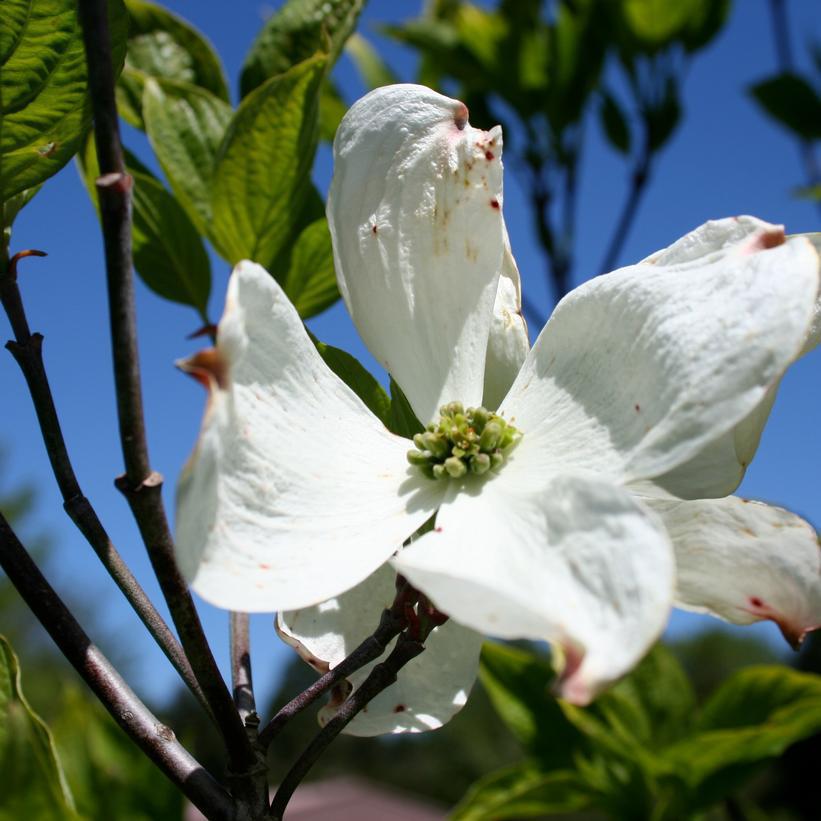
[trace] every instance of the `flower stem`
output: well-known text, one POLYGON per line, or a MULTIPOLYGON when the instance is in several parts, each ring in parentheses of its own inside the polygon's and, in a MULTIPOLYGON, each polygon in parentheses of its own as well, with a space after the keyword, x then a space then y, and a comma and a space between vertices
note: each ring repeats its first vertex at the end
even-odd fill
POLYGON ((137 344, 136 318, 131 249, 131 177, 125 172, 115 99, 107 0, 79 0, 79 11, 85 47, 94 120, 94 133, 100 172, 97 184, 105 252, 112 347, 120 436, 126 473, 117 480, 117 487, 124 493, 133 513, 182 644, 226 743, 233 771, 240 772, 255 765, 256 758, 245 733, 245 729, 214 659, 186 584, 176 567, 171 536, 161 495, 162 478, 151 469, 143 414, 141 383, 137 344))
POLYGON ((230 821, 235 817, 232 799, 204 768, 199 764, 177 740, 172 730, 161 723, 137 697, 102 653, 90 640, 68 609, 38 569, 4 517, 0 513, 0 564, 27 604, 63 653, 122 729, 184 794, 196 806, 212 821, 230 821))

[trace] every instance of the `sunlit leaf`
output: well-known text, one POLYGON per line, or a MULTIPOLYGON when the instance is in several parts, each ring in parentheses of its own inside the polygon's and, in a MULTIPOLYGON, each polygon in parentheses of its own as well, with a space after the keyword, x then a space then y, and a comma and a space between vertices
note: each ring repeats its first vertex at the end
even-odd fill
POLYGON ((150 77, 172 80, 198 86, 224 101, 230 100, 220 60, 205 37, 186 21, 159 5, 143 0, 126 0, 130 23, 127 55, 125 68, 118 84, 118 107, 122 116, 135 127, 143 128, 142 103, 144 82, 150 77))
POLYGON ((339 299, 334 266, 333 252, 327 220, 323 217, 309 225, 301 232, 292 251, 289 270, 282 287, 304 320, 319 313, 339 299))
POLYGON ((325 64, 324 58, 317 56, 297 65, 286 73, 267 81, 243 101, 229 125, 215 168, 212 190, 212 222, 210 236, 219 253, 233 264, 242 259, 251 259, 271 269, 277 257, 293 238, 303 208, 312 190, 309 175, 316 147, 318 94, 325 64))
POLYGON ((400 436, 410 439, 417 433, 422 432, 424 428, 415 415, 407 399, 399 386, 391 376, 390 383, 391 406, 386 425, 390 431, 400 436))
POLYGON ((356 32, 349 37, 344 49, 352 59, 367 88, 371 89, 399 82, 397 76, 384 61, 369 41, 356 32))
POLYGON ((320 139, 329 143, 333 141, 337 128, 348 108, 337 87, 330 77, 326 77, 322 83, 320 93, 319 118, 319 127, 320 139))
MULTIPOLYGON (((194 307, 204 319, 211 285, 210 263, 201 239, 194 226, 178 202, 134 155, 126 151, 126 166, 133 179, 132 200, 133 213, 132 232, 132 248, 135 268, 147 286, 164 298, 194 307)), ((95 182, 99 172, 93 140, 87 140, 80 163, 83 180, 96 208, 97 196, 95 182)))
MULTIPOLYGON (((78 150, 91 119, 84 48, 75 0, 4 0, 0 9, 0 194, 0 203, 25 190, 34 188, 59 171, 78 150)), ((109 13, 115 70, 119 71, 124 53, 127 22, 122 0, 109 0, 109 13)))
POLYGON ((269 19, 260 32, 247 55, 240 79, 241 97, 246 96, 270 78, 283 73, 319 51, 328 52, 328 65, 334 64, 347 38, 354 29, 365 0, 287 0, 269 19))
POLYGON ((211 186, 216 157, 233 112, 229 105, 204 89, 187 84, 149 79, 145 86, 143 105, 146 132, 156 155, 175 195, 201 234, 206 235, 211 219, 211 186))

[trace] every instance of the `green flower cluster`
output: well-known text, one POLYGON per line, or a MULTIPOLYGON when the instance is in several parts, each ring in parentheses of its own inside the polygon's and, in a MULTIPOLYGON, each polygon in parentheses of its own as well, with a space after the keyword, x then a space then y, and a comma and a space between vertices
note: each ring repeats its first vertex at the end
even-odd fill
POLYGON ((461 478, 469 472, 480 476, 502 465, 507 455, 522 438, 522 434, 500 416, 481 407, 464 409, 460 402, 452 402, 441 407, 439 421, 428 425, 425 432, 414 435, 415 450, 408 451, 407 457, 410 464, 417 467, 429 478, 461 478))

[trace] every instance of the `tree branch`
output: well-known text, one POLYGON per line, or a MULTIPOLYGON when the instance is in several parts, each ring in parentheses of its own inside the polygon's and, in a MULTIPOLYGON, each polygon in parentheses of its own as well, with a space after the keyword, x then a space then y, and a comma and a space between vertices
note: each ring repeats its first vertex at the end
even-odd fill
POLYGON ((599 268, 601 274, 607 273, 615 269, 628 234, 637 214, 638 208, 650 178, 651 162, 652 153, 650 149, 648 136, 645 132, 645 137, 642 147, 631 174, 629 190, 614 231, 599 268))
MULTIPOLYGON (((793 60, 786 3, 782 0, 770 0, 770 8, 772 23, 772 30, 778 68, 780 72, 793 72, 793 60)), ((797 141, 807 180, 811 187, 817 185, 821 182, 821 172, 816 161, 816 156, 812 142, 798 135, 797 141)), ((816 206, 821 212, 821 202, 817 202, 816 206)))
POLYGON ((260 734, 259 743, 266 749, 290 719, 314 703, 321 695, 329 690, 336 684, 383 654, 389 642, 398 635, 408 624, 403 612, 398 612, 395 606, 382 612, 379 627, 341 662, 322 676, 305 690, 281 708, 260 734))
POLYGON ((410 638, 407 633, 401 633, 394 648, 385 661, 376 665, 362 684, 342 705, 335 715, 315 737, 283 779, 271 804, 271 812, 274 819, 281 821, 288 803, 296 789, 314 764, 329 745, 356 715, 377 695, 396 681, 398 673, 408 662, 424 651, 423 638, 418 639, 410 638))
POLYGON ((210 708, 179 643, 130 570, 111 541, 89 500, 83 494, 71 464, 42 358, 42 335, 30 331, 16 278, 16 255, 10 268, 0 280, 0 300, 8 316, 15 335, 15 342, 9 341, 6 345, 18 364, 25 378, 33 403, 49 460, 64 503, 64 509, 91 546, 108 572, 150 633, 195 696, 210 714, 210 708))
POLYGON ((128 500, 183 646, 225 740, 233 770, 240 772, 255 765, 255 757, 241 721, 209 647, 192 599, 175 563, 172 540, 161 496, 162 478, 150 468, 143 413, 141 383, 137 344, 135 301, 131 264, 131 178, 125 171, 116 108, 110 38, 106 0, 78 0, 88 67, 90 94, 93 109, 95 141, 101 176, 97 183, 105 251, 114 371, 120 435, 126 471, 116 484, 128 500))
POLYGON ((0 564, 25 601, 59 648, 123 730, 183 793, 196 806, 212 821, 231 821, 234 817, 234 808, 230 796, 176 739, 172 730, 161 723, 137 697, 97 647, 93 644, 34 563, 4 517, 0 513, 0 564))
POLYGON ((249 618, 247 613, 231 612, 229 617, 230 631, 230 647, 232 688, 234 701, 240 716, 248 731, 252 727, 255 735, 258 725, 253 684, 250 651, 249 618))

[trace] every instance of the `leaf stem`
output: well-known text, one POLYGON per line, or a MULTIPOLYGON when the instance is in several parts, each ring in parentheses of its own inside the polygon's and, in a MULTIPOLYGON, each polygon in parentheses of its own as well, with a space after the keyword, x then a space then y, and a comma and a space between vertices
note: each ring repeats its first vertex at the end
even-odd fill
POLYGON ((30 393, 52 470, 61 494, 66 512, 94 550, 107 571, 190 690, 210 714, 210 708, 179 643, 116 549, 91 504, 81 490, 67 450, 42 357, 42 335, 30 331, 16 276, 16 268, 10 268, 0 280, 0 300, 8 316, 15 335, 15 341, 8 341, 6 345, 21 369, 30 393))
POLYGON ((103 0, 79 0, 79 11, 85 47, 94 120, 95 141, 100 171, 97 185, 105 251, 112 347, 120 435, 126 473, 117 480, 117 487, 124 493, 133 513, 182 644, 226 743, 233 771, 240 772, 254 766, 256 759, 230 695, 209 647, 191 596, 174 560, 172 540, 161 495, 162 478, 150 468, 143 412, 141 384, 137 344, 136 318, 131 249, 131 178, 125 171, 116 108, 107 1, 103 0))
POLYGON ((177 740, 172 730, 160 722, 138 698, 103 654, 90 640, 63 602, 38 569, 4 517, 0 513, 0 564, 25 601, 59 648, 122 729, 183 793, 196 806, 212 821, 233 821, 234 807, 231 798, 204 768, 199 764, 177 740))
POLYGON ((250 652, 249 617, 247 613, 231 612, 229 616, 230 634, 230 648, 232 687, 234 701, 240 716, 247 729, 253 728, 254 736, 258 725, 253 684, 250 652))

